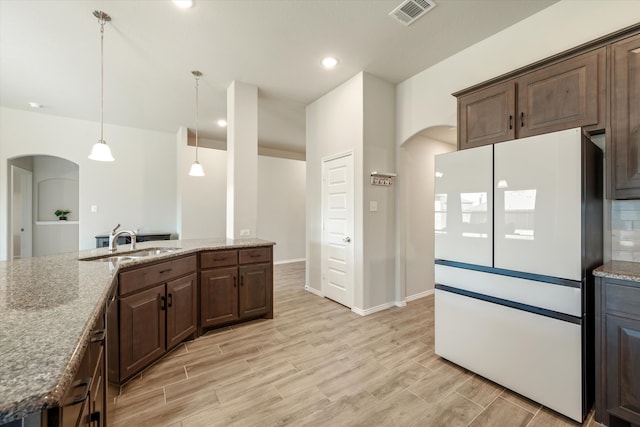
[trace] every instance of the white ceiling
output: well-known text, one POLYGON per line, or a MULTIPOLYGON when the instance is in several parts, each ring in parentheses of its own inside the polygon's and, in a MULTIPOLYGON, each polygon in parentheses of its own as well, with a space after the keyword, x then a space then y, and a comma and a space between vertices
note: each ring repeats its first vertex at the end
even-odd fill
POLYGON ((558 0, 435 0, 438 5, 412 25, 405 27, 388 16, 401 0, 196 0, 193 8, 181 11, 168 0, 0 0, 0 106, 29 110, 28 102, 34 101, 44 105, 38 112, 94 121, 99 121, 99 75, 100 53, 99 23, 91 12, 102 9, 113 18, 105 27, 105 123, 136 127, 174 133, 180 125, 195 127, 195 91, 192 70, 201 70, 199 129, 204 137, 226 140, 226 130, 216 127, 215 120, 226 115, 226 90, 234 79, 259 87, 259 142, 261 146, 304 152, 305 106, 363 70, 396 84, 451 55, 553 4, 558 0), (336 69, 326 72, 319 62, 325 55, 332 55, 341 60, 336 69))

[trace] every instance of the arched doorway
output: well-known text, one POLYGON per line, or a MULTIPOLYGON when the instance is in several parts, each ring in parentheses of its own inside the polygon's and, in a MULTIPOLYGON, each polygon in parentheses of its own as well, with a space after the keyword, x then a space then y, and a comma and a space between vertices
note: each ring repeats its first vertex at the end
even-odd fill
POLYGON ((434 280, 434 268, 433 264, 434 254, 434 159, 436 155, 456 150, 456 128, 451 126, 434 126, 421 131, 403 143, 399 151, 403 179, 400 183, 400 208, 399 217, 404 231, 401 235, 404 241, 400 242, 404 263, 404 299, 408 301, 428 295, 433 292, 434 280))
POLYGON ((39 155, 31 155, 8 159, 9 168, 11 172, 9 210, 9 228, 11 235, 9 247, 9 257, 12 259, 76 251, 79 249, 79 166, 75 163, 59 157, 39 155), (69 211, 62 220, 61 211, 69 211))

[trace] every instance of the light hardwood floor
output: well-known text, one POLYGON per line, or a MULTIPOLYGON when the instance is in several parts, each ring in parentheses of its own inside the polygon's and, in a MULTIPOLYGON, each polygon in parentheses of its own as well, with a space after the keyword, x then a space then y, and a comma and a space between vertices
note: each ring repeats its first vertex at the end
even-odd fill
MULTIPOLYGON (((263 319, 214 331, 193 341, 186 342, 119 390, 110 389, 109 426, 274 426, 278 425, 307 426, 575 426, 579 424, 440 358, 433 351, 433 296, 410 302, 406 308, 394 308, 363 317, 336 303, 304 291, 304 262, 275 266, 274 320, 263 319)), ((590 414, 584 426, 598 426, 590 414)))

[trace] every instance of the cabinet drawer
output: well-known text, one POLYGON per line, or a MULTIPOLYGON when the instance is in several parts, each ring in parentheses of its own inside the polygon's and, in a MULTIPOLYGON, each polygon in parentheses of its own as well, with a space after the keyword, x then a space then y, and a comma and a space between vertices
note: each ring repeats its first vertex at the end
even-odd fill
POLYGON ((640 287, 635 287, 606 283, 605 287, 606 309, 606 313, 623 313, 632 317, 640 319, 640 287))
POLYGON ((234 250, 228 251, 214 251, 202 252, 200 255, 200 261, 201 269, 215 268, 220 267, 233 266, 237 265, 238 261, 238 251, 234 250))
POLYGON ((247 264, 263 262, 267 262, 271 260, 271 247, 261 247, 259 248, 245 249, 239 250, 239 264, 247 264))
POLYGON ((161 283, 196 271, 197 267, 196 257, 195 255, 187 257, 173 260, 131 270, 120 273, 119 277, 120 295, 124 295, 157 283, 161 283))

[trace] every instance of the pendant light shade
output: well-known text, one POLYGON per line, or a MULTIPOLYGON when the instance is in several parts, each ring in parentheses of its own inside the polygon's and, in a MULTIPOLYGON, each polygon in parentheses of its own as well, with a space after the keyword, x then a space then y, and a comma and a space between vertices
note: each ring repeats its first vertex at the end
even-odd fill
POLYGON ((189 174, 191 176, 201 177, 205 175, 202 165, 198 161, 198 96, 199 80, 202 75, 202 72, 195 70, 197 71, 192 71, 192 74, 195 78, 195 87, 196 91, 195 104, 195 110, 196 114, 195 121, 196 126, 195 129, 195 137, 196 153, 195 160, 190 169, 189 174))
POLYGON ((106 142, 101 140, 93 145, 91 152, 88 157, 89 159, 99 161, 113 161, 115 160, 112 155, 109 147, 106 142))
POLYGON ((111 150, 104 139, 103 130, 103 115, 104 93, 103 87, 104 75, 104 56, 103 52, 104 28, 105 23, 111 21, 111 17, 103 11, 94 11, 93 14, 98 20, 100 25, 101 41, 101 63, 100 86, 100 139, 93 146, 91 152, 88 157, 92 160, 101 161, 113 161, 115 160, 111 153, 111 150))
POLYGON ((201 164, 196 160, 191 166, 189 174, 191 176, 205 176, 204 171, 201 164))

